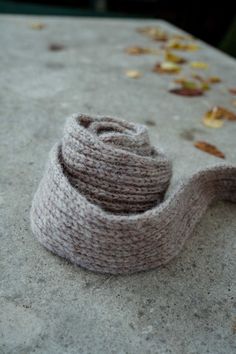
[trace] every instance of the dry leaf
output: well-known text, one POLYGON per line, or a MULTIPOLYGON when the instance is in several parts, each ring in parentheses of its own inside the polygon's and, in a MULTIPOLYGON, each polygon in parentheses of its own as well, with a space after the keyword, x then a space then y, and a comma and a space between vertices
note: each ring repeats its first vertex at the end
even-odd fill
POLYGON ((236 114, 233 112, 229 110, 224 108, 225 107, 217 107, 219 114, 221 114, 222 115, 224 119, 231 121, 236 121, 236 114))
POLYGON ((159 54, 160 52, 161 51, 155 48, 147 48, 136 46, 132 47, 129 47, 125 49, 125 52, 130 55, 135 55, 152 54, 159 54))
POLYGON ((201 88, 204 90, 209 90, 211 86, 211 85, 216 84, 221 82, 221 79, 218 77, 214 76, 206 78, 205 78, 200 75, 194 75, 196 74, 192 75, 192 79, 193 78, 201 83, 201 88))
POLYGON ((179 87, 181 88, 177 88, 169 90, 170 93, 182 96, 189 97, 193 97, 200 96, 204 95, 204 91, 202 89, 198 88, 191 88, 179 87))
POLYGON ((46 24, 39 22, 34 22, 32 23, 31 23, 30 27, 35 30, 41 30, 45 28, 46 26, 46 24))
POLYGON ((211 84, 216 84, 221 82, 222 81, 219 77, 215 76, 210 77, 208 78, 208 82, 211 84))
POLYGON ((174 34, 170 37, 173 39, 184 40, 193 40, 194 38, 192 35, 188 34, 174 34))
POLYGON ((197 89, 195 88, 199 89, 200 87, 199 88, 199 83, 195 81, 189 80, 187 78, 182 77, 175 79, 175 81, 174 82, 179 84, 184 88, 197 89))
POLYGON ((174 63, 165 61, 161 63, 158 63, 154 66, 153 71, 158 73, 175 74, 180 72, 181 68, 180 66, 174 63))
POLYGON ((179 64, 183 64, 187 62, 188 61, 184 58, 176 55, 167 50, 166 52, 165 50, 165 61, 174 63, 179 64))
POLYGON ((236 95, 236 88, 230 88, 229 91, 231 94, 236 95))
POLYGON ((212 84, 216 84, 221 82, 221 79, 218 77, 214 76, 206 78, 205 78, 202 76, 198 74, 194 74, 193 76, 192 74, 192 77, 200 82, 205 84, 207 85, 212 84))
POLYGON ((143 34, 154 40, 159 41, 166 41, 168 40, 168 36, 166 32, 164 31, 159 27, 152 27, 148 26, 146 27, 138 28, 137 30, 138 32, 143 34))
POLYGON ((213 109, 205 113, 203 117, 203 123, 208 127, 214 128, 218 128, 222 127, 224 122, 221 115, 219 115, 217 111, 217 107, 214 107, 213 109))
POLYGON ((223 158, 224 160, 225 156, 224 153, 220 151, 217 147, 213 145, 203 141, 198 141, 194 143, 194 146, 202 151, 203 151, 210 154, 220 158, 223 158))
POLYGON ((136 79, 141 77, 142 75, 140 71, 136 70, 127 70, 126 72, 126 76, 130 78, 136 79))
POLYGON ((166 44, 166 48, 185 51, 195 51, 199 49, 199 45, 193 42, 184 42, 178 39, 172 38, 166 44))
POLYGON ((206 112, 204 116, 203 117, 203 121, 204 125, 205 125, 212 128, 218 128, 222 127, 224 120, 236 121, 236 114, 228 110, 223 107, 215 106, 210 111, 206 112))
POLYGON ((145 124, 149 126, 155 126, 156 125, 155 121, 151 120, 152 119, 147 119, 146 121, 145 119, 145 124))
POLYGON ((235 107, 236 105, 236 100, 233 100, 232 103, 235 107))
POLYGON ((197 69, 207 69, 209 66, 207 63, 199 61, 192 61, 190 64, 191 67, 197 69))
POLYGON ((51 51, 60 51, 64 49, 65 48, 64 45, 57 43, 53 43, 49 45, 48 49, 51 51))

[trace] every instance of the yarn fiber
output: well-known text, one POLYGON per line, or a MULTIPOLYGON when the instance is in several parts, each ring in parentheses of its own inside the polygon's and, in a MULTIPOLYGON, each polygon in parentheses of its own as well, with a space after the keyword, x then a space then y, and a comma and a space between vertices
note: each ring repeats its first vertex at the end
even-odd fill
POLYGON ((155 268, 168 262, 180 252, 186 240, 192 233, 195 226, 212 202, 219 199, 236 202, 236 166, 222 165, 200 171, 181 183, 169 197, 164 199, 171 179, 172 170, 170 160, 156 147, 152 147, 145 126, 110 117, 94 117, 82 114, 75 114, 67 120, 62 140, 51 151, 45 172, 33 200, 31 211, 31 224, 33 232, 39 241, 50 251, 92 271, 116 274, 131 273, 155 268))

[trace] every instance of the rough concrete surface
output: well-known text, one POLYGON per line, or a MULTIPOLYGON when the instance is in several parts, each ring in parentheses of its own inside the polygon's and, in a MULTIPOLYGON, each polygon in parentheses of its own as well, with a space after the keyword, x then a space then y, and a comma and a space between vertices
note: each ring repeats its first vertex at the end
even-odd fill
POLYGON ((113 115, 137 122, 154 121, 155 125, 149 127, 152 142, 160 144, 172 160, 174 167, 174 176, 171 188, 181 179, 202 167, 213 165, 222 161, 193 147, 193 140, 203 140, 216 145, 226 154, 226 162, 236 163, 236 124, 228 122, 220 129, 209 129, 201 123, 202 114, 215 104, 234 109, 231 103, 233 98, 226 89, 236 85, 236 61, 202 43, 202 49, 197 52, 182 54, 193 59, 206 61, 211 65, 206 74, 219 75, 224 82, 216 86, 203 97, 187 98, 172 95, 167 92, 172 76, 153 74, 151 68, 158 59, 154 55, 138 56, 129 56, 122 50, 129 45, 159 46, 134 30, 139 26, 158 23, 170 31, 176 31, 174 27, 164 22, 133 20, 78 19, 67 18, 0 16, 0 67, 1 175, 0 296, 0 353, 42 353, 59 354, 86 353, 99 354, 112 353, 137 354, 150 353, 201 354, 206 353, 217 354, 236 353, 235 247, 236 205, 220 202, 210 208, 179 256, 168 265, 159 269, 130 276, 112 276, 95 274, 72 265, 45 250, 32 235, 29 223, 29 213, 32 197, 40 179, 50 148, 61 135, 66 116, 78 111, 92 113, 113 115), (137 69, 143 72, 143 77, 136 80, 127 78, 124 74, 125 69, 137 69), (47 25, 43 30, 32 30, 31 22, 41 21, 47 25), (62 51, 49 51, 48 46, 54 43, 65 46, 62 51))

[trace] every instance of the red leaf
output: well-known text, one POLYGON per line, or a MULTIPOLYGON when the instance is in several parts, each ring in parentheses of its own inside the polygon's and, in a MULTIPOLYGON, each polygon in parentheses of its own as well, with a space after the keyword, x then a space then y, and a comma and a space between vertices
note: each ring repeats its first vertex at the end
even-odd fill
POLYGON ((177 88, 169 90, 170 93, 182 96, 189 97, 193 97, 200 96, 204 95, 204 91, 202 89, 198 88, 191 88, 179 87, 181 88, 177 88))

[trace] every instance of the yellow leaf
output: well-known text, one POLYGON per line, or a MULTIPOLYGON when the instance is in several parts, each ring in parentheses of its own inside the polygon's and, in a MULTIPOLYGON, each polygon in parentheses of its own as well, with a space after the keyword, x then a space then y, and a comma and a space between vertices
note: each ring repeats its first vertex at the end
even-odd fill
POLYGON ((222 118, 222 117, 217 116, 216 110, 215 112, 214 109, 211 111, 206 112, 204 116, 203 117, 203 122, 205 126, 212 128, 218 128, 222 127, 224 122, 222 118))
POLYGON ((166 51, 165 54, 165 61, 174 63, 181 64, 186 63, 186 59, 182 57, 178 56, 174 54, 169 51, 166 51))
POLYGON ((199 49, 199 45, 193 42, 184 42, 178 39, 173 38, 169 40, 166 45, 166 48, 178 50, 187 51, 195 51, 199 49))
POLYGON ((39 22, 34 22, 32 23, 31 24, 31 28, 35 30, 41 30, 45 28, 47 26, 43 23, 39 22))
POLYGON ((180 66, 174 63, 165 61, 161 63, 158 63, 154 66, 153 71, 158 73, 175 74, 180 72, 181 68, 180 66))
POLYGON ((194 89, 199 88, 199 84, 197 82, 189 80, 185 78, 178 78, 175 80, 175 84, 176 83, 180 84, 183 88, 187 88, 194 89))
POLYGON ((180 67, 174 63, 167 61, 165 61, 161 63, 161 68, 164 70, 171 71, 175 70, 173 71, 179 71, 180 69, 180 67))
POLYGON ((192 61, 190 64, 192 68, 201 69, 206 69, 208 68, 208 64, 204 62, 198 61, 192 61))
POLYGON ((126 72, 126 76, 130 78, 136 79, 141 77, 142 76, 141 72, 140 72, 137 70, 127 70, 126 72))
POLYGON ((225 120, 236 121, 236 114, 223 107, 215 106, 210 111, 206 112, 204 116, 203 117, 203 122, 206 126, 214 128, 220 128, 223 124, 223 120, 225 120))
POLYGON ((189 51, 196 51, 200 49, 199 45, 195 43, 190 43, 186 46, 186 50, 189 51))
POLYGON ((154 40, 159 41, 167 41, 168 37, 167 33, 162 29, 160 27, 156 27, 148 26, 146 27, 138 28, 137 30, 138 32, 143 34, 154 40))

